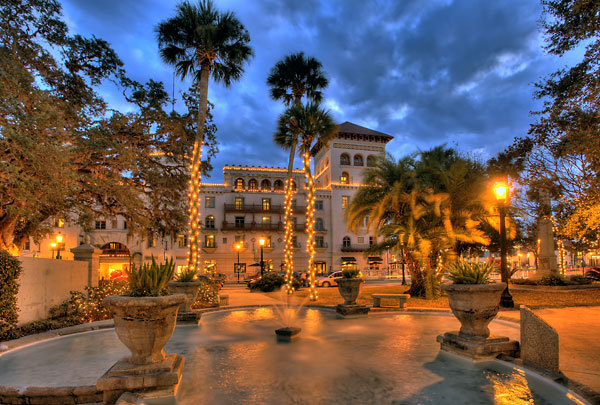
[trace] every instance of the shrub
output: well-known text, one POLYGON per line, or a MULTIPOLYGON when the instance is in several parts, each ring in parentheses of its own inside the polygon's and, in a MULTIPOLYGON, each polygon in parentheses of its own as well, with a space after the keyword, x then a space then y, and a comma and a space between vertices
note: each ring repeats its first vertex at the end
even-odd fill
POLYGON ((537 281, 536 280, 524 279, 512 279, 509 281, 513 284, 518 285, 538 285, 537 281))
POLYGON ((200 277, 201 284, 199 288, 198 293, 196 300, 192 306, 193 308, 197 308, 212 307, 219 306, 219 293, 220 284, 212 280, 207 277, 200 277))
POLYGON ((568 278, 568 282, 571 284, 580 285, 587 285, 592 283, 592 279, 582 275, 573 275, 568 278))
POLYGON ((153 255, 151 264, 145 263, 137 269, 135 265, 132 265, 131 269, 126 271, 129 285, 128 295, 134 297, 142 297, 149 296, 153 297, 169 295, 168 283, 173 277, 175 270, 175 266, 172 258, 164 263, 158 264, 153 255))
POLYGON ((551 274, 543 276, 538 282, 538 285, 551 286, 563 286, 567 285, 567 283, 564 277, 560 275, 556 274, 551 274))
POLYGON ((449 265, 447 269, 449 273, 448 278, 456 284, 486 284, 490 283, 489 277, 493 267, 488 263, 470 263, 463 259, 459 259, 449 265))
POLYGON ((285 281, 284 277, 278 274, 274 273, 267 273, 258 279, 250 285, 251 290, 259 290, 263 292, 270 292, 280 288, 284 285, 285 281))
POLYGON ((342 270, 342 274, 343 278, 355 278, 359 277, 360 273, 360 270, 357 268, 346 268, 342 270))
POLYGON ((174 280, 177 282, 190 282, 194 281, 196 277, 196 272, 191 269, 187 269, 174 276, 174 280))
POLYGON ((7 251, 0 251, 0 340, 5 340, 14 338, 18 319, 17 296, 19 289, 18 279, 21 272, 21 266, 20 262, 17 258, 12 256, 7 251))

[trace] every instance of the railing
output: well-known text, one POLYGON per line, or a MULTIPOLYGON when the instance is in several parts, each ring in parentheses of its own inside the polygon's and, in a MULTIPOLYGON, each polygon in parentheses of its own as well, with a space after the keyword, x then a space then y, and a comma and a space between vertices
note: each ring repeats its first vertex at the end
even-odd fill
MULTIPOLYGON (((222 227, 222 231, 248 230, 267 231, 284 231, 285 227, 283 222, 273 223, 231 223, 224 221, 222 227)), ((295 224, 294 229, 297 232, 304 232, 306 228, 306 224, 295 224)))
MULTIPOLYGON (((224 204, 224 208, 225 212, 233 212, 256 213, 284 213, 284 206, 271 204, 267 205, 259 204, 224 204)), ((305 213, 306 206, 293 206, 293 212, 297 214, 305 213)))
POLYGON ((204 243, 202 243, 201 247, 207 249, 215 248, 217 247, 217 243, 215 242, 207 244, 206 242, 204 243))
POLYGON ((327 248, 328 246, 327 242, 320 242, 322 243, 315 242, 315 248, 327 248))
POLYGON ((371 245, 367 244, 352 244, 350 245, 345 245, 347 246, 342 245, 341 250, 343 252, 359 252, 364 251, 371 247, 371 245))

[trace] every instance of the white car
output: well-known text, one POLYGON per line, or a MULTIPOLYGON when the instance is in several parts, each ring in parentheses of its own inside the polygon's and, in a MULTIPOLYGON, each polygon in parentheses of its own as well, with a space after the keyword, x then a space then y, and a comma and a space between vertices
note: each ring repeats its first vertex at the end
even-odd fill
POLYGON ((316 278, 315 283, 316 287, 324 287, 337 286, 337 284, 334 278, 338 278, 342 277, 342 273, 341 271, 337 271, 337 272, 332 273, 326 277, 320 277, 316 278))

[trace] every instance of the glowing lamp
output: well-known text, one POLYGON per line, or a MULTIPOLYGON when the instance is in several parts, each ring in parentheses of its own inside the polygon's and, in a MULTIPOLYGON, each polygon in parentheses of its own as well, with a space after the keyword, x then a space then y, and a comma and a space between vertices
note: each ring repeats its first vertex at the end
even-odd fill
POLYGON ((53 242, 51 244, 50 242, 50 246, 53 248, 56 248, 57 247, 57 243, 53 242))
POLYGON ((260 238, 259 241, 260 246, 265 246, 265 240, 264 238, 260 238))
POLYGON ((500 183, 495 185, 494 190, 497 200, 506 200, 508 191, 508 186, 504 184, 500 183))
POLYGON ((57 235, 56 237, 56 241, 57 243, 61 243, 63 240, 63 236, 61 235, 57 235))

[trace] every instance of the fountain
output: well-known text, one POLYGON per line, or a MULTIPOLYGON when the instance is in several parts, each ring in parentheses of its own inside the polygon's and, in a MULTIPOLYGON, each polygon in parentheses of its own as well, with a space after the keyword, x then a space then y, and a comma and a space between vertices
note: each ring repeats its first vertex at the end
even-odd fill
POLYGON ((275 330, 276 337, 278 342, 291 342, 296 337, 297 337, 302 329, 296 326, 291 326, 298 321, 298 314, 308 301, 309 297, 305 297, 298 305, 291 306, 291 302, 294 297, 286 292, 284 287, 281 287, 280 294, 282 299, 281 301, 286 303, 283 305, 278 305, 274 306, 274 309, 283 326, 275 330))
MULTIPOLYGON (((439 350, 435 337, 443 331, 457 329, 458 321, 448 313, 383 313, 357 319, 338 320, 334 311, 329 309, 299 308, 291 306, 278 308, 266 307, 222 310, 204 313, 202 325, 179 325, 164 350, 185 356, 185 366, 176 399, 178 404, 212 403, 217 404, 258 403, 382 403, 425 404, 448 403, 585 404, 582 398, 552 381, 512 364, 494 359, 475 363, 439 350), (302 338, 294 341, 293 348, 279 343, 271 337, 274 329, 290 325, 302 328, 302 338), (280 317, 279 311, 283 311, 285 318, 280 317)), ((55 338, 0 353, 0 399, 10 395, 39 395, 43 388, 46 395, 53 390, 60 392, 90 393, 99 377, 120 358, 127 354, 127 349, 118 340, 113 329, 106 329, 55 338)), ((491 332, 518 339, 519 325, 496 319, 490 325, 491 332)))

